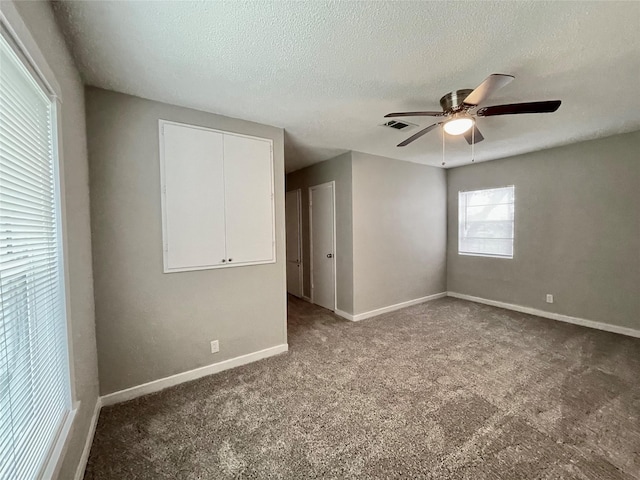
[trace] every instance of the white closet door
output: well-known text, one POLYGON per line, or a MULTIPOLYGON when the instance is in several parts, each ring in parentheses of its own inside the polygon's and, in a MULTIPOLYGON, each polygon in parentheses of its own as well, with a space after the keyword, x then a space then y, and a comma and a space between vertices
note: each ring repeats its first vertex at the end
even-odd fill
POLYGON ((286 259, 287 291, 291 294, 297 297, 302 297, 303 293, 302 276, 301 237, 301 189, 290 191, 285 194, 285 216, 286 238, 286 259))
POLYGON ((310 205, 311 263, 312 302, 330 310, 335 310, 335 267, 335 228, 334 182, 327 183, 309 188, 310 205))
POLYGON ((221 264, 225 258, 225 225, 224 210, 225 194, 224 189, 223 134, 202 129, 165 123, 160 125, 163 130, 163 160, 165 259, 165 272, 201 268, 221 264))
POLYGON ((227 260, 230 264, 243 263, 251 263, 275 261, 274 238, 274 227, 273 182, 271 145, 269 141, 232 135, 224 135, 224 165, 227 260))

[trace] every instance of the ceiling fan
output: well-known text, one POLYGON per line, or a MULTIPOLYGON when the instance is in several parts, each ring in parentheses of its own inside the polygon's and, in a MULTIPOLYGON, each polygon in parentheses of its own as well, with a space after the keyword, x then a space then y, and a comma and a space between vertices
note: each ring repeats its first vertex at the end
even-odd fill
POLYGON ((515 77, 511 75, 501 74, 493 74, 488 77, 474 90, 468 89, 457 90, 446 94, 439 100, 443 111, 425 111, 390 113, 384 117, 430 116, 435 117, 447 117, 444 121, 426 127, 396 146, 401 147, 406 146, 430 131, 441 125, 446 133, 453 135, 463 135, 469 144, 481 142, 484 138, 477 127, 475 117, 486 117, 490 116, 535 113, 548 113, 555 112, 561 104, 561 100, 542 101, 489 106, 473 111, 495 91, 511 82, 515 77))

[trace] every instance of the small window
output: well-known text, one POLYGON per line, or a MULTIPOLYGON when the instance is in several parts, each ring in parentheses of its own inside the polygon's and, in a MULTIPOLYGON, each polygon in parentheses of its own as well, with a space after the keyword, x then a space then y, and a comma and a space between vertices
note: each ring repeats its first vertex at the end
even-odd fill
POLYGON ((458 253, 462 255, 471 255, 513 258, 514 224, 514 185, 500 188, 459 192, 459 238, 458 253))

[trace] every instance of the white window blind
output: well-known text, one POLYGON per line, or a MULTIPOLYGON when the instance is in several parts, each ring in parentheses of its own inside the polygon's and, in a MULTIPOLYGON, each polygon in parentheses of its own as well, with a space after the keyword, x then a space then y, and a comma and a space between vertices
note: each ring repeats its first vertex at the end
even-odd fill
POLYGON ((23 480, 36 478, 40 475, 63 423, 70 410, 70 393, 64 295, 61 281, 62 275, 56 179, 56 157, 54 153, 54 105, 6 38, 0 34, 0 288, 1 306, 0 329, 0 479, 23 480))
POLYGON ((459 254, 491 256, 513 258, 514 224, 514 185, 506 187, 473 191, 459 192, 459 250, 459 254))

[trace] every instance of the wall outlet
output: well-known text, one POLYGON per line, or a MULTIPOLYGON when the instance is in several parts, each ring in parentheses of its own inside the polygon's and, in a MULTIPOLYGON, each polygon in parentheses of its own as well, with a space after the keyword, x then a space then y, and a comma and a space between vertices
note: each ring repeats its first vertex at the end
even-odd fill
POLYGON ((215 340, 210 342, 211 348, 211 353, 218 353, 219 351, 219 341, 217 340, 215 340))
POLYGON ((548 303, 552 303, 554 302, 553 295, 551 294, 546 294, 546 302, 548 303))

